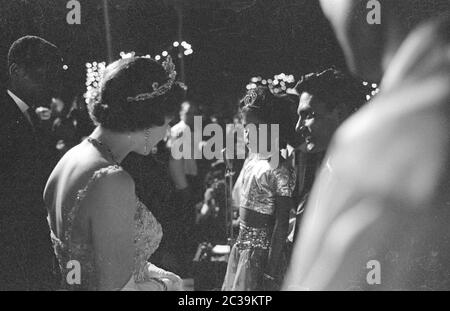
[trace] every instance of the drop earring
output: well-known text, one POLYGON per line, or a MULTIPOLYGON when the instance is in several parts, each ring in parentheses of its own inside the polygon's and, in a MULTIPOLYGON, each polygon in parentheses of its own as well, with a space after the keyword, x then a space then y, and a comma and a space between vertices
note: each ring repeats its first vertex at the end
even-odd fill
POLYGON ((145 131, 145 154, 148 154, 148 149, 149 145, 150 135, 151 134, 149 129, 148 129, 146 130, 145 131))
POLYGON ((133 148, 134 142, 130 134, 126 137, 128 137, 129 143, 131 147, 132 148, 133 148))

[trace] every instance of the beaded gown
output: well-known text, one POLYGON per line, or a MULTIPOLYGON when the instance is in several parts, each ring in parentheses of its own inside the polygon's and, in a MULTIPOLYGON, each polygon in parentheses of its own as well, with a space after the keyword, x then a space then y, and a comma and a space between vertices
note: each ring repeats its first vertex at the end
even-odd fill
MULTIPOLYGON (((85 187, 78 191, 75 202, 71 208, 66 209, 61 207, 56 207, 63 212, 62 218, 64 225, 64 230, 58 238, 54 232, 51 232, 54 249, 57 256, 62 274, 61 288, 71 290, 96 290, 98 282, 96 268, 94 260, 94 251, 92 243, 89 239, 76 233, 74 229, 76 226, 78 213, 81 203, 88 193, 93 185, 96 181, 122 169, 119 165, 112 165, 95 172, 85 187), (70 272, 74 267, 73 262, 77 262, 81 268, 81 282, 70 281, 70 272)), ((147 260, 154 253, 158 247, 162 237, 162 227, 152 214, 140 200, 136 197, 136 203, 137 207, 134 219, 135 227, 135 245, 134 268, 133 275, 128 283, 121 289, 130 290, 146 290, 146 283, 149 290, 156 288, 147 281, 145 271, 148 264, 147 260)))
MULTIPOLYGON (((275 200, 276 197, 292 197, 295 185, 295 169, 286 161, 280 161, 279 167, 272 167, 268 159, 256 154, 251 154, 245 162, 240 174, 235 184, 233 191, 233 201, 235 205, 262 214, 274 216, 276 207, 275 200)), ((244 221, 240 220, 240 229, 238 237, 231 251, 226 274, 222 290, 227 291, 246 291, 263 290, 262 283, 271 244, 271 237, 273 229, 273 225, 268 224, 264 227, 260 228, 249 227, 244 221)))

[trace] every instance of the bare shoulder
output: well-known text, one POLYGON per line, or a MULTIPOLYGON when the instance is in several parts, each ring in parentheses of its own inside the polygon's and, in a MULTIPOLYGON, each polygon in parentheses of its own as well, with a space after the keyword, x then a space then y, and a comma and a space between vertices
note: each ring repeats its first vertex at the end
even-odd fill
POLYGON ((133 180, 125 170, 119 167, 105 167, 96 171, 85 193, 85 197, 83 198, 81 207, 92 222, 92 228, 97 231, 107 230, 108 226, 121 226, 125 223, 129 223, 134 217, 137 207, 136 203, 135 186, 133 180))
POLYGON ((105 194, 112 197, 118 197, 125 195, 134 194, 135 186, 134 180, 132 178, 129 173, 125 171, 122 167, 116 166, 108 166, 97 169, 94 174, 93 179, 92 191, 96 191, 96 195, 100 195, 105 194))

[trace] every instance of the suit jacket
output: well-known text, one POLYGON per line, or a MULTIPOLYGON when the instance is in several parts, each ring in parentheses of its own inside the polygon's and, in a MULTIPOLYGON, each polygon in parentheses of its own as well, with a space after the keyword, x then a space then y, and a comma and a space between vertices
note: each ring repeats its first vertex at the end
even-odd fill
POLYGON ((47 221, 47 212, 44 206, 42 195, 50 169, 46 164, 46 156, 40 145, 39 131, 32 126, 6 91, 2 90, 0 94, 0 157, 1 161, 0 170, 0 290, 50 290, 55 288, 54 255, 52 248, 49 227, 47 221))
POLYGON ((374 100, 348 120, 337 132, 309 198, 299 238, 295 246, 291 268, 285 284, 285 289, 336 290, 360 289, 369 290, 450 290, 450 82, 449 35, 450 18, 437 23, 430 22, 412 32, 402 45, 391 62, 383 78, 380 92, 374 100))

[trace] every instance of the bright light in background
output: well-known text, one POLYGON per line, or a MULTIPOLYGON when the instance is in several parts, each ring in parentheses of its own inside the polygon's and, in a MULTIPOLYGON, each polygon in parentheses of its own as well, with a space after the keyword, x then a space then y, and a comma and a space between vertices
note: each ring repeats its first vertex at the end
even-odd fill
POLYGON ((295 79, 294 75, 289 75, 284 73, 273 75, 273 79, 269 78, 270 79, 265 79, 260 76, 256 76, 251 78, 249 84, 245 87, 249 90, 259 87, 257 85, 268 86, 271 92, 275 94, 287 93, 288 91, 292 91, 293 87, 294 87, 295 79))
POLYGON ((257 85, 255 83, 251 83, 246 86, 247 90, 249 90, 257 88, 257 85))
POLYGON ((135 56, 135 52, 133 51, 128 53, 122 52, 120 54, 121 58, 124 59, 131 58, 135 56))
POLYGON ((91 63, 90 62, 86 63, 86 83, 87 90, 84 95, 86 104, 88 104, 97 97, 99 91, 98 89, 101 83, 103 77, 104 71, 106 68, 106 62, 95 62, 95 61, 91 63))
POLYGON ((364 81, 362 84, 367 87, 371 88, 371 90, 369 90, 369 94, 366 95, 366 100, 368 101, 370 100, 379 93, 380 90, 378 84, 375 83, 371 83, 364 81))
MULTIPOLYGON (((86 92, 84 95, 86 103, 88 104, 98 96, 99 90, 106 66, 106 62, 99 62, 95 61, 86 63, 86 92)), ((184 41, 180 44, 184 47, 184 55, 188 56, 189 55, 193 54, 192 45, 184 41)), ((170 47, 163 51, 159 54, 155 55, 154 60, 158 61, 162 59, 162 57, 169 57, 169 52, 173 49, 170 47)), ((135 57, 136 55, 135 51, 127 52, 122 51, 119 55, 121 59, 125 59, 135 57)), ((171 44, 175 47, 179 47, 180 43, 176 41, 171 44)), ((63 67, 64 71, 69 69, 69 65, 64 65, 63 67)), ((151 58, 150 54, 141 57, 151 58)))
POLYGON ((180 48, 180 46, 182 47, 181 51, 178 52, 180 53, 177 53, 180 58, 184 55, 187 56, 193 54, 194 51, 191 44, 186 41, 182 41, 181 43, 178 41, 174 41, 170 47, 160 53, 163 56, 157 59, 155 58, 157 61, 163 57, 167 57, 170 53, 173 48, 180 48))

